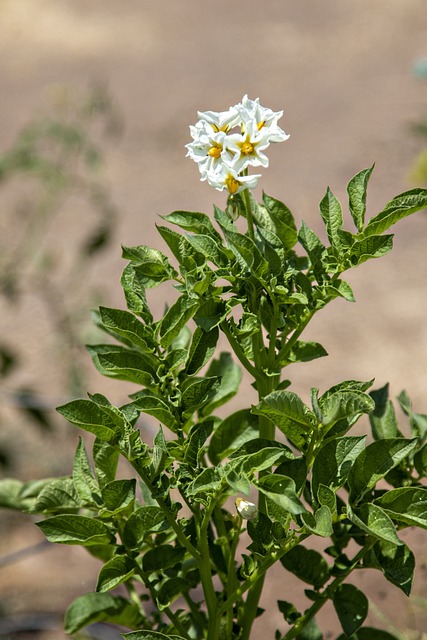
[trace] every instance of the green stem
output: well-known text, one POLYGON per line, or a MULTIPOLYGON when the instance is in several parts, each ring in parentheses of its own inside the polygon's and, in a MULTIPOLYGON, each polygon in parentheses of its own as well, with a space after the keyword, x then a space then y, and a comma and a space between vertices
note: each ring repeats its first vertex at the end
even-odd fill
MULTIPOLYGON (((254 224, 252 211, 248 189, 245 189, 242 193, 246 211, 249 235, 252 241, 255 242, 254 224)), ((246 174, 247 176, 247 169, 246 174)))
POLYGON ((239 360, 245 369, 257 380, 260 378, 260 374, 254 366, 250 362, 246 357, 241 347, 238 342, 233 335, 225 320, 219 325, 226 336, 236 356, 239 360))
POLYGON ((297 329, 295 329, 292 335, 285 343, 280 350, 275 360, 274 365, 274 369, 277 367, 281 367, 283 359, 289 354, 292 348, 308 324, 312 318, 315 313, 315 310, 308 313, 297 329))
MULTIPOLYGON (((227 596, 230 596, 234 591, 238 583, 236 574, 235 557, 238 541, 239 543, 242 520, 242 518, 237 514, 234 534, 229 555, 227 569, 228 579, 226 591, 227 596)), ((232 606, 227 610, 226 633, 226 640, 232 640, 233 636, 232 634, 233 616, 233 608, 232 606)))
POLYGON ((198 539, 200 552, 199 569, 208 615, 208 629, 207 640, 217 640, 219 636, 220 620, 222 619, 217 614, 218 605, 212 577, 209 546, 208 539, 208 529, 212 513, 215 506, 215 500, 212 500, 211 507, 207 508, 200 527, 198 527, 198 539))
POLYGON ((343 574, 335 578, 331 584, 324 589, 318 600, 316 600, 310 608, 306 610, 304 614, 295 621, 292 628, 280 639, 282 640, 292 640, 296 638, 306 626, 315 616, 319 611, 333 596, 335 592, 342 583, 356 567, 368 551, 373 547, 377 540, 370 538, 354 557, 350 565, 343 574))
POLYGON ((143 481, 154 497, 159 507, 162 511, 182 546, 186 548, 189 553, 200 563, 201 555, 199 552, 191 543, 187 538, 175 519, 174 513, 172 514, 164 500, 159 496, 154 494, 155 492, 147 475, 141 468, 137 460, 131 460, 127 458, 138 473, 143 481))

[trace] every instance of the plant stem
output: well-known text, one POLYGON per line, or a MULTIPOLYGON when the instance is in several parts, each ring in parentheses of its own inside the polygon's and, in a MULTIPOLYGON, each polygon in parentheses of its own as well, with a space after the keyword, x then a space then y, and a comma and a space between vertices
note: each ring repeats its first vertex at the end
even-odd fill
POLYGON ((215 507, 215 500, 212 499, 211 505, 207 508, 201 524, 198 528, 198 538, 200 553, 199 567, 200 575, 207 608, 208 618, 208 629, 207 640, 216 640, 219 636, 219 627, 221 619, 217 614, 218 604, 213 582, 210 561, 210 555, 208 539, 208 529, 212 512, 215 507))
POLYGON ((299 327, 295 329, 292 335, 285 343, 280 350, 275 360, 274 364, 274 368, 283 366, 282 363, 283 359, 289 354, 292 348, 312 318, 315 313, 315 310, 311 310, 302 321, 299 327))
MULTIPOLYGON (((248 189, 245 189, 242 194, 244 201, 247 216, 248 230, 249 235, 252 241, 255 242, 255 238, 253 218, 252 210, 249 195, 248 189)), ((247 169, 246 172, 247 175, 247 169)))
POLYGON ((233 335, 226 321, 225 321, 220 324, 222 330, 226 336, 236 356, 246 370, 257 380, 259 379, 260 375, 257 370, 246 357, 241 347, 238 342, 233 335))
MULTIPOLYGON (((230 596, 236 588, 238 583, 236 574, 235 561, 235 557, 238 541, 239 543, 241 529, 242 519, 239 515, 237 515, 234 533, 230 549, 227 568, 228 579, 226 591, 227 596, 230 596)), ((227 611, 226 634, 226 640, 232 640, 233 607, 231 606, 227 611)))
POLYGON ((367 552, 373 547, 377 540, 374 538, 369 538, 365 544, 354 557, 350 565, 343 574, 335 578, 331 584, 327 586, 319 597, 304 614, 295 621, 292 628, 283 636, 281 640, 292 640, 296 638, 304 628, 315 616, 319 611, 333 596, 335 592, 342 583, 355 568, 367 552))

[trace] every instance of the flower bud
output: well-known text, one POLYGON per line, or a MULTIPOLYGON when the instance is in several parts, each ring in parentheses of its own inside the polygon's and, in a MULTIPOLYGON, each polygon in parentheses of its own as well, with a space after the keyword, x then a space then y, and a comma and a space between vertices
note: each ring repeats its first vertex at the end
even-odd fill
POLYGON ((237 511, 241 517, 246 520, 252 520, 256 518, 258 512, 257 508, 255 504, 242 498, 238 497, 235 502, 237 511))

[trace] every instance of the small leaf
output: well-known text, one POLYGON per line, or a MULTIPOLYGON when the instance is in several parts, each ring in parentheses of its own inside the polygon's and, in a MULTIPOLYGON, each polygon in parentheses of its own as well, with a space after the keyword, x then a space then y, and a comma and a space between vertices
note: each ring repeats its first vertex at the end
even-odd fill
POLYGON ((109 412, 90 400, 85 400, 75 400, 68 403, 57 408, 57 410, 65 419, 79 427, 94 434, 102 440, 109 442, 116 441, 120 433, 117 423, 112 417, 109 412))
POLYGON ((372 443, 363 451, 359 455, 354 463, 348 478, 350 489, 350 498, 354 501, 358 501, 377 484, 378 480, 384 477, 388 472, 399 464, 417 445, 417 439, 407 440, 404 438, 393 438, 380 440, 372 443))
POLYGON ((339 233, 343 226, 342 208, 339 202, 328 187, 326 194, 320 203, 320 212, 325 225, 329 241, 334 249, 341 251, 342 247, 342 241, 339 233))
POLYGON ((366 394, 360 391, 351 389, 342 389, 331 393, 331 389, 319 398, 319 404, 322 414, 322 424, 329 427, 341 420, 349 420, 360 414, 369 413, 374 410, 374 401, 366 394))
POLYGON ((326 251, 324 246, 316 234, 303 221, 298 235, 298 240, 307 253, 313 266, 313 270, 317 279, 320 279, 324 269, 322 262, 322 258, 326 251))
POLYGON ((147 303, 145 291, 145 279, 133 268, 132 264, 128 264, 123 271, 121 279, 121 283, 128 308, 131 312, 141 316, 147 324, 153 324, 153 318, 148 306, 147 303))
POLYGON ((108 330, 119 336, 124 338, 143 350, 150 352, 154 350, 154 345, 151 344, 153 340, 152 335, 152 330, 142 323, 131 313, 127 311, 108 308, 106 307, 99 307, 100 318, 103 326, 108 330))
POLYGON ((378 505, 393 519, 411 526, 417 526, 427 530, 427 489, 415 487, 404 487, 388 491, 374 501, 378 505))
POLYGON ((173 431, 176 431, 177 424, 176 421, 176 417, 171 413, 169 405, 157 394, 149 390, 144 390, 132 395, 133 404, 141 411, 155 417, 158 420, 173 431))
POLYGON ((36 523, 49 541, 62 544, 89 546, 107 544, 111 544, 115 540, 108 527, 103 523, 97 519, 79 515, 57 515, 43 521, 36 523))
POLYGON ((172 268, 167 258, 158 250, 144 245, 133 247, 122 247, 122 254, 123 258, 132 261, 134 268, 142 278, 145 287, 152 287, 174 276, 175 272, 172 268))
POLYGON ((34 505, 30 510, 34 512, 43 513, 71 510, 75 510, 80 506, 78 496, 72 478, 58 478, 53 480, 48 485, 44 486, 38 495, 34 505))
POLYGON ((204 376, 206 377, 190 379, 190 383, 186 385, 181 397, 181 408, 185 417, 191 416, 196 410, 200 410, 208 401, 212 396, 216 389, 219 388, 220 382, 218 378, 214 376, 204 376))
POLYGON ((87 348, 98 371, 103 375, 109 377, 132 382, 144 386, 154 386, 157 377, 152 358, 147 354, 133 350, 113 345, 88 345, 87 348))
POLYGON ((366 208, 367 185, 374 167, 373 166, 357 173, 350 181, 347 187, 347 190, 349 198, 349 207, 355 226, 359 232, 363 230, 366 208))
POLYGON ((376 440, 391 438, 396 438, 399 434, 398 424, 393 404, 388 398, 389 383, 377 390, 371 391, 369 395, 372 397, 375 403, 375 409, 369 416, 371 426, 373 435, 376 440))
POLYGON ((353 635, 361 626, 366 618, 369 607, 368 600, 364 594, 352 584, 343 584, 335 591, 333 599, 333 604, 344 632, 348 638, 353 635))
POLYGON ((214 353, 219 336, 219 329, 216 327, 209 331, 205 331, 199 327, 196 328, 193 335, 184 370, 187 375, 194 375, 210 360, 214 353))
POLYGON ((187 231, 199 234, 205 234, 220 241, 221 237, 220 236, 213 226, 209 216, 200 212, 178 211, 174 211, 174 212, 165 216, 162 216, 163 219, 170 223, 174 224, 187 231))
POLYGON ((288 362, 306 362, 311 361, 315 359, 323 357, 328 355, 327 351, 325 350, 323 346, 316 342, 311 342, 297 341, 293 347, 288 357, 288 362))
POLYGON ((109 514, 110 515, 116 515, 127 509, 133 505, 135 499, 136 479, 124 479, 122 480, 114 480, 105 485, 102 489, 102 497, 106 511, 102 510, 99 515, 109 514))
POLYGON ((178 299, 167 311, 160 324, 160 344, 165 348, 169 347, 173 340, 177 337, 181 330, 193 316, 200 305, 199 301, 188 297, 187 295, 181 295, 178 299))
POLYGON ((267 504, 268 515, 278 521, 286 519, 289 514, 300 514, 306 511, 304 506, 299 499, 296 493, 294 481, 288 477, 277 474, 272 474, 264 476, 253 484, 267 497, 267 504), (271 510, 268 506, 268 503, 271 503, 271 510))
POLYGON ((282 202, 264 193, 262 197, 266 210, 273 221, 276 231, 277 236, 279 237, 285 250, 291 249, 297 243, 297 231, 293 215, 287 206, 282 202))
POLYGON ((74 459, 73 468, 73 480, 76 491, 81 501, 85 504, 93 504, 100 493, 98 484, 92 472, 85 447, 82 439, 80 436, 79 442, 74 459))
POLYGON ((368 237, 353 243, 349 252, 351 264, 354 268, 359 265, 370 259, 381 257, 391 251, 393 247, 393 235, 372 235, 368 237))
POLYGON ((333 534, 332 519, 332 515, 328 506, 323 505, 315 511, 314 515, 308 512, 301 515, 301 517, 305 526, 311 533, 324 537, 329 537, 333 534))
POLYGON ((119 451, 108 444, 98 439, 95 439, 92 455, 94 460, 96 476, 100 486, 104 486, 109 482, 115 479, 116 470, 118 465, 119 451))
POLYGON ((100 571, 97 582, 96 591, 101 592, 106 592, 116 587, 120 584, 127 581, 131 577, 132 577, 136 569, 135 564, 128 556, 119 555, 112 558, 104 564, 100 571))
POLYGON ((206 373, 206 377, 218 377, 220 381, 219 387, 214 389, 206 405, 201 410, 200 414, 205 417, 213 412, 213 411, 227 402, 237 393, 242 377, 242 372, 240 368, 235 362, 230 354, 226 352, 222 352, 219 358, 212 361, 206 373))
MULTIPOLYGON (((364 627, 357 630, 357 640, 401 640, 401 636, 398 637, 389 633, 388 632, 370 627, 364 627)), ((336 640, 347 640, 348 636, 343 634, 336 640)))

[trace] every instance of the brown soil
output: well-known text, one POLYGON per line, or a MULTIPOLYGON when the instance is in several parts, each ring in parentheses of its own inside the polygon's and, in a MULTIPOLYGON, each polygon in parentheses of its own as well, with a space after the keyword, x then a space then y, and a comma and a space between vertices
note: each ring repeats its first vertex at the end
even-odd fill
MULTIPOLYGON (((410 133, 410 124, 427 114, 427 83, 413 77, 412 63, 427 54, 427 15, 425 0, 360 0, 356 4, 335 0, 276 0, 203 3, 198 0, 150 2, 143 0, 89 2, 84 0, 0 0, 0 70, 2 109, 0 145, 5 150, 51 89, 59 83, 81 90, 94 81, 105 82, 122 110, 127 131, 121 144, 107 150, 108 179, 121 215, 113 249, 104 253, 86 286, 102 286, 111 305, 123 306, 119 282, 121 267, 119 243, 162 245, 153 227, 158 216, 179 208, 210 212, 213 200, 221 207, 224 197, 199 181, 196 166, 184 157, 189 125, 195 121, 197 110, 221 110, 239 101, 245 93, 276 110, 284 108, 283 129, 292 135, 289 141, 270 150, 270 166, 258 188, 287 202, 299 222, 303 219, 322 235, 318 206, 327 185, 345 202, 347 181, 359 170, 376 162, 368 205, 372 216, 394 195, 411 187, 408 177, 410 166, 422 143, 410 133)), ((427 303, 426 288, 427 257, 424 234, 427 218, 424 212, 398 225, 393 253, 380 260, 363 265, 350 278, 358 303, 354 305, 339 301, 321 314, 306 336, 321 342, 331 355, 318 363, 296 367, 292 387, 306 397, 311 385, 323 389, 345 378, 375 379, 378 387, 389 381, 393 396, 406 387, 418 412, 426 412, 427 303)), ((0 614, 6 617, 45 613, 60 616, 73 598, 94 588, 99 564, 80 549, 53 546, 0 569, 0 614)), ((14 474, 22 479, 69 472, 77 435, 62 423, 57 432, 44 435, 21 421, 12 407, 2 408, 2 442, 8 441, 14 454, 14 474), (42 455, 48 437, 50 457, 42 455)), ((38 300, 29 297, 19 312, 3 307, 1 333, 26 349, 28 367, 17 375, 17 383, 32 385, 48 396, 62 394, 58 357, 49 342, 48 325, 38 300)), ((376 626, 423 632, 427 627, 427 614, 373 572, 358 577, 373 603, 371 619, 376 626)), ((26 516, 1 513, 0 520, 0 558, 42 541, 42 535, 26 516)), ((87 211, 71 202, 50 236, 67 253, 72 250, 87 211)), ((279 568, 272 573, 263 604, 292 597, 294 586, 279 568)), ((425 536, 408 533, 419 560, 414 595, 426 599, 425 536)), ((114 402, 124 401, 129 388, 119 383, 113 385, 90 372, 91 391, 105 392, 114 402)), ((281 618, 269 614, 255 626, 254 639, 272 638, 281 618)), ((328 609, 322 617, 326 638, 336 637, 338 627, 334 612, 328 609)), ((53 619, 54 629, 37 636, 41 640, 62 640, 61 623, 53 619)), ((28 638, 9 633, 0 620, 0 638, 28 638)), ((157 299, 156 308, 160 313, 165 299, 157 299)), ((3 235, 14 234, 2 226, 3 235)))

